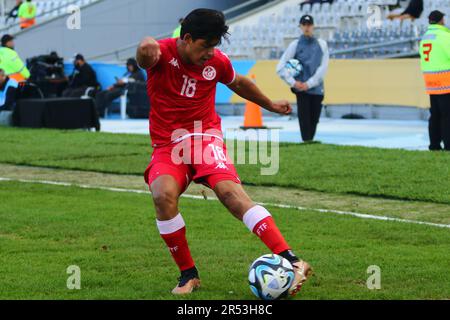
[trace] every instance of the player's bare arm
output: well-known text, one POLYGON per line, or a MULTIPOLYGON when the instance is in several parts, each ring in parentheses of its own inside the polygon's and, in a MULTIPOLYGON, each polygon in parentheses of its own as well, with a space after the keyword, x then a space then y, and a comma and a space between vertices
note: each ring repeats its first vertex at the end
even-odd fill
POLYGON ((237 94, 243 98, 251 101, 257 104, 267 110, 272 112, 281 114, 288 115, 292 113, 292 109, 288 101, 283 100, 281 101, 273 101, 263 94, 259 88, 255 84, 252 80, 248 78, 241 75, 236 75, 236 78, 228 87, 237 94))
POLYGON ((136 59, 140 67, 145 68, 143 69, 148 69, 152 67, 159 61, 161 54, 160 46, 158 42, 154 38, 150 37, 145 37, 141 42, 138 47, 136 55, 136 59))

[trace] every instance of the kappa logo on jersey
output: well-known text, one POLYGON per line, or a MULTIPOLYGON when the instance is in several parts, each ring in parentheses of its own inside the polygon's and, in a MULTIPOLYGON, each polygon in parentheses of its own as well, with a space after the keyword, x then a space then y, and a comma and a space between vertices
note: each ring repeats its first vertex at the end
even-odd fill
POLYGON ((206 66, 203 71, 203 77, 207 80, 213 80, 216 76, 216 69, 214 67, 210 66, 206 66))
POLYGON ((218 164, 215 169, 224 169, 228 170, 228 168, 225 164, 221 162, 221 163, 218 164))
POLYGON ((172 60, 168 63, 171 64, 173 66, 178 68, 179 69, 180 67, 177 59, 176 58, 172 58, 172 60))

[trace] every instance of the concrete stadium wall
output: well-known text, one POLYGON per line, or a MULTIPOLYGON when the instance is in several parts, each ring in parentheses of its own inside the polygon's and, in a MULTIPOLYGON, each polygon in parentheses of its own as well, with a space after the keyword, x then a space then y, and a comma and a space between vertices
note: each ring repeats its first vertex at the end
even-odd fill
POLYGON ((81 30, 69 30, 66 25, 67 16, 61 17, 38 26, 19 33, 16 40, 16 48, 20 55, 24 59, 34 56, 55 51, 66 59, 71 59, 75 53, 81 52, 86 56, 94 56, 99 53, 110 51, 138 42, 145 36, 150 35, 155 36, 172 31, 178 24, 178 19, 184 16, 193 9, 203 7, 224 10, 246 1, 244 0, 191 0, 187 1, 173 0, 104 0, 81 9, 81 30))
MULTIPOLYGON (((429 108, 429 98, 426 93, 424 82, 420 68, 420 61, 416 59, 398 59, 394 60, 331 60, 328 73, 325 80, 325 105, 373 105, 406 106, 429 108)), ((287 86, 277 75, 275 70, 278 61, 238 61, 234 63, 238 72, 248 75, 255 74, 257 85, 273 99, 287 99, 295 103, 295 97, 287 86)), ((244 103, 243 99, 236 95, 231 94, 230 103, 244 103)))

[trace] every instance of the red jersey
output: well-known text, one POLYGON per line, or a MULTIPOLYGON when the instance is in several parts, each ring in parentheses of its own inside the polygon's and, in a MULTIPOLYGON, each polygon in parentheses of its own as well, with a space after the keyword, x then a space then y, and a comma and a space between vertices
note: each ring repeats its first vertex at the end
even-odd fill
POLYGON ((201 66, 189 64, 184 64, 177 50, 176 39, 165 39, 159 41, 162 56, 156 65, 147 70, 147 92, 150 99, 151 108, 149 120, 150 124, 150 135, 154 147, 168 144, 183 135, 171 136, 176 129, 191 133, 197 132, 198 128, 194 130, 194 123, 201 123, 201 133, 212 129, 221 132, 221 120, 215 109, 216 86, 218 82, 228 85, 235 80, 235 72, 228 57, 218 49, 215 49, 214 57, 201 66))

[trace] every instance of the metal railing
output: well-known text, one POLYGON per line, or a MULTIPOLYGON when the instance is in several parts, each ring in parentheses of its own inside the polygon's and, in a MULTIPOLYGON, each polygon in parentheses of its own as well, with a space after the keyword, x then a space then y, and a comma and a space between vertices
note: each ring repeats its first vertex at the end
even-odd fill
POLYGON ((350 55, 360 51, 370 51, 371 49, 386 48, 399 45, 406 44, 411 44, 411 52, 403 53, 396 53, 379 56, 379 58, 396 58, 403 57, 414 56, 418 54, 418 49, 414 48, 416 44, 420 41, 420 37, 412 37, 412 38, 383 42, 372 44, 360 46, 353 47, 345 49, 335 50, 330 52, 330 56, 336 58, 341 55, 350 55))
MULTIPOLYGON (((110 50, 102 53, 87 57, 88 60, 95 60, 100 59, 111 58, 117 61, 127 60, 130 54, 134 54, 134 52, 130 52, 130 50, 135 50, 139 44, 137 42, 133 42, 133 43, 119 48, 114 50, 110 50)), ((269 3, 278 1, 280 0, 251 0, 246 2, 228 9, 223 12, 227 20, 229 19, 233 19, 247 12, 269 3)), ((153 38, 157 39, 161 39, 169 37, 172 35, 172 32, 166 32, 158 35, 153 38)))
POLYGON ((229 20, 237 17, 242 14, 250 11, 265 5, 269 3, 277 1, 278 0, 251 0, 238 5, 224 11, 223 12, 227 20, 229 20))
MULTIPOLYGON (((88 56, 86 60, 96 60, 101 58, 112 57, 116 61, 121 61, 126 59, 130 56, 129 50, 136 49, 138 45, 138 43, 134 42, 133 43, 117 49, 116 50, 108 51, 92 56, 88 56), (126 56, 126 58, 121 58, 121 56, 126 56), (126 55, 123 54, 126 53, 126 55)), ((171 31, 170 33, 165 33, 161 34, 154 37, 156 39, 161 39, 170 37, 172 35, 171 31)))

